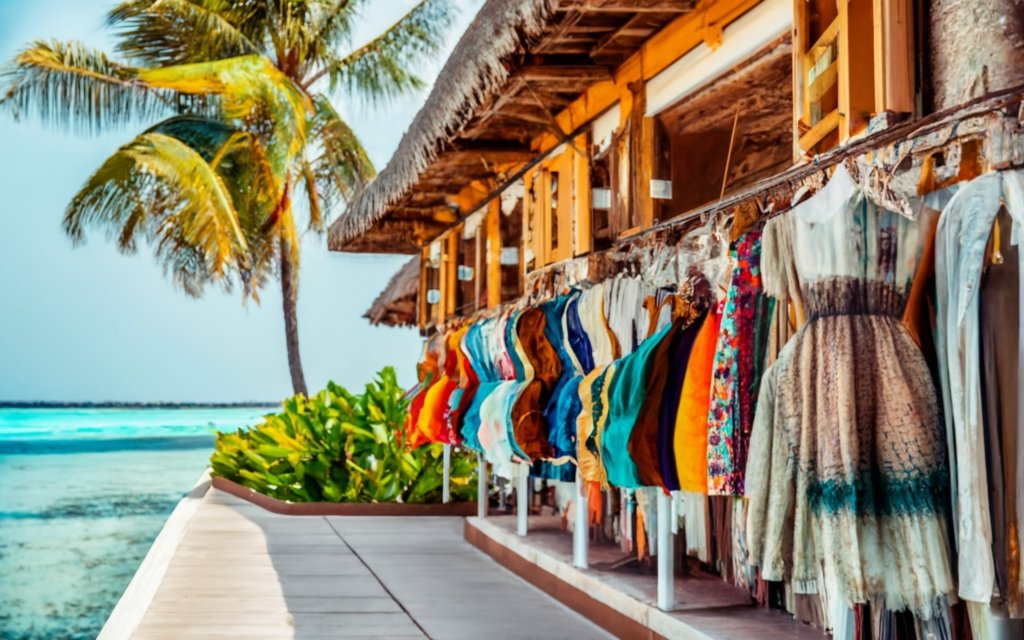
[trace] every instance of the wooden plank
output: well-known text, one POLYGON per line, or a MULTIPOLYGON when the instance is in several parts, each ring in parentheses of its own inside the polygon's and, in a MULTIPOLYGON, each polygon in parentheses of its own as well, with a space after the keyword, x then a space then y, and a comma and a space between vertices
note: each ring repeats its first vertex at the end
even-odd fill
POLYGON ((574 256, 585 255, 591 251, 591 214, 590 151, 591 147, 589 134, 584 134, 576 138, 573 150, 573 168, 574 202, 573 206, 574 256))
POLYGON ((456 298, 458 289, 457 272, 458 241, 461 236, 463 225, 459 224, 449 233, 443 246, 443 275, 446 285, 445 292, 443 296, 444 306, 444 315, 441 319, 442 323, 450 316, 455 316, 457 304, 456 298))
POLYGON ((914 43, 913 32, 913 8, 910 0, 874 0, 874 22, 875 96, 875 112, 913 113, 915 89, 913 62, 914 43))
POLYGON ((527 82, 561 82, 584 81, 589 82, 612 79, 612 73, 610 69, 604 66, 588 65, 555 65, 533 64, 525 67, 516 72, 514 76, 527 82))
POLYGON ((871 0, 838 0, 839 14, 839 92, 840 142, 844 142, 866 126, 874 110, 874 80, 873 7, 871 0))
POLYGON ((500 198, 495 198, 488 205, 486 223, 488 284, 487 297, 487 308, 497 307, 501 303, 502 271, 500 262, 502 245, 500 229, 501 219, 500 198))
POLYGON ((806 70, 804 66, 804 55, 808 47, 808 25, 807 4, 806 0, 793 0, 792 61, 793 108, 794 108, 792 127, 793 131, 793 162, 799 161, 803 151, 799 141, 801 128, 800 124, 809 118, 809 102, 807 93, 804 89, 804 80, 806 76, 806 70))
POLYGON ((839 126, 841 119, 840 113, 837 109, 828 114, 799 138, 799 146, 805 151, 809 151, 839 126))

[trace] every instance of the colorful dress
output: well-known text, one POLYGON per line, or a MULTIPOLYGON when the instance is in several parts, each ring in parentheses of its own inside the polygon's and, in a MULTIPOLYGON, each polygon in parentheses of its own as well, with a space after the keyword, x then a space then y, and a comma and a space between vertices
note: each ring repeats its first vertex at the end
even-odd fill
POLYGON ((712 379, 720 321, 720 311, 716 308, 707 314, 694 341, 687 363, 678 410, 675 416, 675 428, 673 436, 673 447, 680 490, 703 494, 707 494, 708 472, 708 417, 712 379))
POLYGON ((760 566, 764 580, 791 580, 796 593, 827 593, 832 611, 864 603, 894 611, 909 609, 924 621, 938 616, 955 593, 949 558, 946 516, 949 484, 944 429, 940 422, 936 393, 924 358, 900 320, 923 247, 926 226, 874 205, 855 185, 842 165, 824 189, 786 215, 793 227, 794 257, 809 320, 784 347, 763 380, 747 468, 748 528, 751 562, 760 566))
POLYGON ((763 296, 760 275, 761 229, 760 224, 745 232, 737 241, 733 254, 734 265, 721 322, 714 365, 708 421, 708 495, 723 495, 742 496, 744 492, 744 477, 749 439, 753 421, 755 395, 753 391, 756 358, 754 352, 756 327, 763 296))

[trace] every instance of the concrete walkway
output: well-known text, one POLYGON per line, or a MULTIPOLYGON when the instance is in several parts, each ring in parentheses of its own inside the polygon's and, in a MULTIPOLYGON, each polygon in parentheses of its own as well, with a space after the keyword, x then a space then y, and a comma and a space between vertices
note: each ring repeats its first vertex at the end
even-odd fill
POLYGON ((510 640, 516 638, 608 638, 607 633, 506 570, 464 541, 462 518, 396 517, 305 517, 276 515, 211 488, 199 504, 139 625, 131 637, 137 640, 219 638, 285 639, 324 638, 410 638, 510 640))

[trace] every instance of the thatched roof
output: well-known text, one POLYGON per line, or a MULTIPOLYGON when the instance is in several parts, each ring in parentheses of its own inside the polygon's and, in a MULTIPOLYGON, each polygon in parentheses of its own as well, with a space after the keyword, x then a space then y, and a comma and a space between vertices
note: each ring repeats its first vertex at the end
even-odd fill
POLYGON ((420 257, 416 256, 405 264, 390 280, 387 286, 375 300, 363 317, 369 320, 372 325, 407 326, 415 326, 417 319, 417 298, 420 281, 420 257))
POLYGON ((554 116, 596 82, 610 79, 612 70, 634 52, 649 36, 695 5, 695 0, 488 0, 457 44, 440 73, 427 100, 405 134, 390 162, 330 228, 329 247, 334 250, 412 253, 458 217, 449 204, 453 195, 470 182, 494 177, 496 165, 530 160, 529 140, 555 128, 554 116))

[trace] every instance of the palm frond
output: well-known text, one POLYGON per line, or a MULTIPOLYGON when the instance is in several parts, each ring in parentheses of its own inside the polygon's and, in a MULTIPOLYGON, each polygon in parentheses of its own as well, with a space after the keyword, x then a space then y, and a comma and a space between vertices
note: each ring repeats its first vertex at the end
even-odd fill
POLYGON ((263 56, 251 55, 221 60, 153 69, 145 69, 138 72, 139 80, 150 86, 187 94, 212 95, 217 99, 221 117, 230 126, 258 137, 263 145, 272 171, 282 185, 285 174, 305 143, 307 132, 307 111, 312 111, 312 106, 303 91, 263 56))
POLYGON ((325 61, 325 66, 303 84, 308 89, 324 75, 329 77, 332 90, 340 86, 370 101, 387 100, 424 84, 411 70, 417 67, 424 57, 436 53, 443 43, 444 32, 452 22, 453 10, 450 0, 422 0, 388 29, 374 39, 343 57, 332 56, 325 61))
POLYGON ((115 152, 87 182, 68 207, 64 220, 65 231, 77 242, 83 242, 86 228, 100 228, 112 239, 116 238, 120 250, 133 253, 140 238, 154 244, 157 256, 170 276, 190 295, 199 295, 204 284, 215 281, 228 282, 228 266, 244 267, 246 244, 230 195, 223 181, 199 153, 178 139, 162 133, 148 132, 139 136, 115 152))
POLYGON ((34 110, 45 123, 70 127, 87 132, 96 133, 108 127, 171 113, 173 105, 172 93, 146 86, 137 81, 138 70, 115 62, 102 52, 89 48, 79 42, 37 41, 16 56, 9 70, 0 76, 0 108, 8 109, 16 118, 34 110))
POLYGON ((302 43, 303 52, 302 61, 296 77, 304 77, 312 69, 323 66, 330 60, 336 50, 350 43, 354 19, 358 14, 359 9, 368 0, 327 0, 314 19, 314 23, 309 31, 310 37, 302 43))
MULTIPOLYGON (((321 94, 314 98, 314 115, 311 121, 311 140, 316 141, 315 146, 311 151, 310 167, 319 197, 323 200, 322 209, 329 213, 348 202, 376 174, 373 164, 354 131, 347 125, 333 107, 327 97, 321 94)), ((312 230, 318 230, 317 225, 311 225, 312 230)))
POLYGON ((165 120, 150 130, 177 138, 201 155, 218 174, 230 194, 247 247, 245 266, 239 273, 244 295, 256 298, 258 291, 277 267, 275 256, 275 241, 272 218, 279 203, 279 179, 272 174, 267 157, 259 140, 253 135, 230 127, 219 121, 192 116, 182 116, 165 120))
POLYGON ((262 52, 260 47, 246 36, 241 29, 231 22, 229 10, 233 4, 225 0, 127 0, 116 7, 108 14, 107 23, 117 30, 117 51, 130 60, 134 60, 145 66, 167 66, 221 59, 262 52))
POLYGON ((302 191, 308 204, 309 218, 308 228, 317 233, 322 233, 325 229, 325 223, 323 210, 321 204, 321 198, 319 193, 319 189, 313 167, 304 157, 300 162, 302 191))

